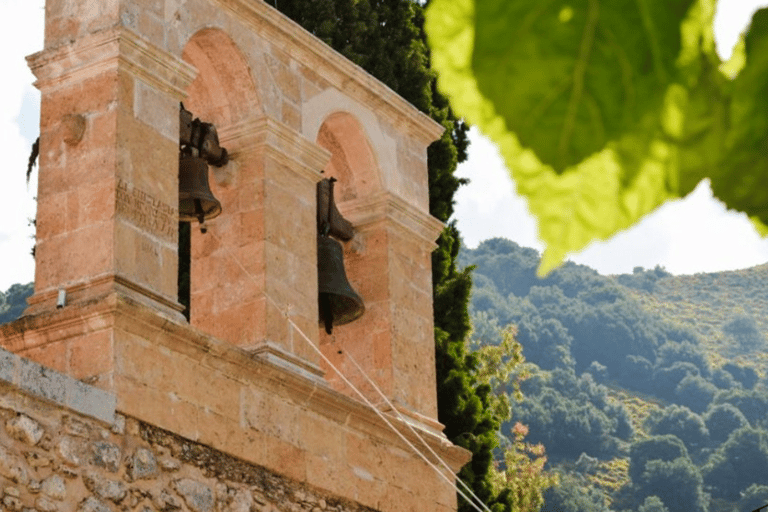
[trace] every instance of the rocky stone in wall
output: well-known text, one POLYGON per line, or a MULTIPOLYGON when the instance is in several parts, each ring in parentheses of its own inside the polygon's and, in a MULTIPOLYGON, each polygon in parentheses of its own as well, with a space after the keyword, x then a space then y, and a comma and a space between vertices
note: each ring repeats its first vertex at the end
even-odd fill
POLYGON ((5 394, 0 411, 0 510, 15 512, 368 512, 373 510, 308 488, 304 485, 205 446, 118 414, 117 428, 72 412, 60 406, 41 401, 13 389, 3 388, 0 382, 0 391, 5 394))

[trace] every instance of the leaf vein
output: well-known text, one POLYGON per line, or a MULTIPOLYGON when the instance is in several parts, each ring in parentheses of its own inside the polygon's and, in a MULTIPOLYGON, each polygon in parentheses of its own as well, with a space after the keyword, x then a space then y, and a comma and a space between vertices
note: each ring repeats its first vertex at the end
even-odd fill
POLYGON ((598 0, 589 0, 587 18, 581 40, 578 55, 573 74, 573 87, 566 114, 558 146, 558 153, 560 157, 561 169, 567 160, 567 147, 574 129, 580 101, 584 88, 584 80, 595 35, 596 27, 599 17, 599 5, 598 0))

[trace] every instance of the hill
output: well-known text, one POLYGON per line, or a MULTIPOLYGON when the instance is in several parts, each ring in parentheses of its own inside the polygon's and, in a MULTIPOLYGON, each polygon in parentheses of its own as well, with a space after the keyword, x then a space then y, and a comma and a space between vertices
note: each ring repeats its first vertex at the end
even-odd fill
MULTIPOLYGON (((669 320, 684 324, 699 334, 712 364, 719 367, 730 361, 753 368, 762 375, 768 367, 768 353, 760 348, 765 346, 764 333, 768 332, 768 263, 754 267, 740 270, 690 275, 668 276, 655 280, 648 290, 633 286, 634 297, 646 310, 669 320), (750 340, 748 333, 751 322, 757 328, 752 330, 756 335, 754 340, 750 340), (738 324, 740 320, 743 325, 746 336, 738 336, 738 324), (728 327, 735 320, 737 325, 728 327), (754 341, 753 346, 749 347, 750 341, 754 341)), ((638 275, 644 276, 650 272, 637 269, 634 275, 616 277, 619 282, 630 283, 638 281, 638 275)), ((641 280, 650 281, 641 276, 641 280)))
POLYGON ((549 491, 544 509, 570 512, 600 510, 652 510, 714 512, 751 511, 755 500, 768 502, 768 487, 763 476, 768 469, 768 395, 765 378, 767 346, 768 265, 731 272, 676 277, 659 267, 618 276, 603 276, 586 266, 567 263, 542 280, 535 276, 539 253, 504 239, 492 239, 460 254, 460 263, 475 266, 471 306, 474 345, 497 344, 499 327, 514 324, 532 375, 523 385, 525 400, 513 406, 513 420, 529 425, 531 441, 545 444, 551 469, 561 473, 561 487, 549 491))

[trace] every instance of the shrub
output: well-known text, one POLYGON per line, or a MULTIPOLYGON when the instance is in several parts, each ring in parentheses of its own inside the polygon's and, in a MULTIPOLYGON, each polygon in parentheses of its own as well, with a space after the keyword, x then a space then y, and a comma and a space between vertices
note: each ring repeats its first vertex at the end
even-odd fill
POLYGON ((733 431, 749 425, 748 421, 742 413, 733 405, 727 403, 713 406, 704 417, 705 424, 709 432, 711 442, 718 446, 725 442, 733 431))
POLYGON ((698 451, 708 443, 709 435, 705 424, 701 417, 686 407, 682 406, 672 405, 660 411, 655 411, 648 420, 651 433, 655 435, 672 435, 683 441, 688 449, 692 451, 698 451))
POLYGON ((652 460, 656 460, 671 461, 681 457, 688 457, 688 453, 686 447, 680 439, 672 435, 662 435, 660 436, 652 436, 633 443, 630 448, 630 458, 629 475, 633 482, 639 482, 646 468, 646 464, 652 460))
POLYGON ((693 411, 699 413, 705 412, 717 391, 717 387, 700 376, 690 375, 686 375, 680 382, 675 390, 676 402, 687 407, 693 411))

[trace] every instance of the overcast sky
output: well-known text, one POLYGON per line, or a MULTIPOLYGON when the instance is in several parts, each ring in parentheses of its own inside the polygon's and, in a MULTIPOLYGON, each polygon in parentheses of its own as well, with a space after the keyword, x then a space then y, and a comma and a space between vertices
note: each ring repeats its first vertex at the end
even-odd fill
MULTIPOLYGON (((34 262, 30 254, 33 231, 27 221, 35 215, 36 170, 28 188, 25 182, 25 172, 32 143, 39 133, 39 94, 32 84, 34 77, 28 69, 24 57, 42 49, 44 0, 0 0, 0 68, 3 74, 0 98, 0 139, 2 143, 3 182, 0 188, 0 291, 15 283, 26 283, 34 279, 34 262)), ((721 204, 713 200, 707 184, 703 184, 685 200, 663 207, 634 228, 605 243, 596 243, 571 259, 591 266, 606 274, 629 272, 636 266, 651 268, 660 263, 673 273, 691 273, 741 268, 768 262, 768 242, 760 239, 744 216, 727 212, 721 204)), ((509 238, 524 246, 541 248, 537 238, 535 222, 528 213, 524 201, 517 196, 494 146, 473 130, 469 161, 462 165, 459 172, 473 181, 470 185, 461 189, 457 195, 456 217, 465 242, 471 247, 490 237, 501 236, 509 238)), ((716 23, 718 49, 725 58, 757 6, 768 5, 768 0, 722 0, 716 23)))

